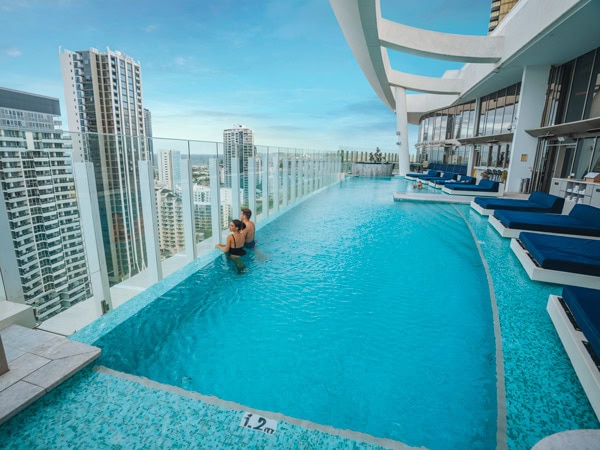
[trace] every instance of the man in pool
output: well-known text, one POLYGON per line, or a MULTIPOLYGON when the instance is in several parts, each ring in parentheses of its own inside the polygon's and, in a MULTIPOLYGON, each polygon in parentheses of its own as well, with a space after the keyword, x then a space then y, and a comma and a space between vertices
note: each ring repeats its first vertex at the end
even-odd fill
POLYGON ((249 208, 243 208, 241 211, 241 219, 245 226, 241 233, 244 235, 245 239, 244 247, 247 248, 252 249, 256 246, 255 237, 255 226, 254 222, 250 220, 252 213, 249 208))

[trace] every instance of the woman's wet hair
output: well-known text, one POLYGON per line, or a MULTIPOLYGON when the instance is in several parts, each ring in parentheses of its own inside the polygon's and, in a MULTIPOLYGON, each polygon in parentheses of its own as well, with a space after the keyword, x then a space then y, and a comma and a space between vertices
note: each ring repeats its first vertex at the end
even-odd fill
POLYGON ((237 229, 239 231, 243 230, 245 228, 245 224, 240 220, 236 219, 234 219, 231 221, 237 229))

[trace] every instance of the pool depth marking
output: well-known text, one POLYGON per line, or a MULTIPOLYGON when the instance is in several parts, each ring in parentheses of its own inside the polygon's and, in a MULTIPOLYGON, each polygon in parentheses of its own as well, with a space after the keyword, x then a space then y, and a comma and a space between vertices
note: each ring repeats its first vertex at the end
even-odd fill
POLYGON ((338 429, 328 425, 319 424, 308 420, 295 418, 279 413, 256 410, 252 410, 248 406, 216 397, 206 395, 193 391, 188 391, 182 388, 175 386, 157 382, 147 378, 118 371, 99 365, 91 367, 91 369, 109 376, 136 383, 149 388, 166 392, 188 398, 197 400, 204 403, 219 406, 226 409, 245 412, 250 410, 255 411, 251 413, 264 418, 263 414, 278 418, 272 420, 278 423, 279 421, 309 430, 314 430, 318 432, 332 435, 357 442, 358 444, 363 443, 379 446, 384 448, 400 450, 427 450, 427 448, 422 446, 410 446, 404 443, 390 439, 377 437, 361 432, 344 429, 338 429))
POLYGON ((249 412, 245 412, 241 420, 240 425, 242 427, 251 429, 263 432, 263 433, 273 435, 276 431, 278 422, 273 419, 268 419, 259 415, 249 412))

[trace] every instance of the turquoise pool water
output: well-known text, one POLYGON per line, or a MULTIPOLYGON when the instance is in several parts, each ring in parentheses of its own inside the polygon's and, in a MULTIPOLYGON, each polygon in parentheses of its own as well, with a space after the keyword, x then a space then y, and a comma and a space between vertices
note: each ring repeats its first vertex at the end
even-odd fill
POLYGON ((472 236, 458 210, 452 205, 391 204, 390 181, 355 179, 311 199, 260 231, 259 253, 245 259, 247 270, 242 274, 223 256, 153 303, 132 321, 116 329, 98 343, 104 352, 100 363, 111 368, 261 409, 332 426, 432 448, 494 448, 497 418, 495 348, 489 290, 484 268, 472 236))
MULTIPOLYGON (((327 189, 260 230, 260 249, 267 258, 247 257, 248 271, 239 276, 228 262, 218 257, 205 271, 198 262, 135 298, 75 335, 73 339, 104 346, 103 363, 136 373, 137 367, 149 372, 144 375, 207 394, 211 390, 246 405, 332 425, 384 436, 389 432, 403 442, 435 448, 495 448, 496 405, 494 351, 490 301, 482 265, 460 213, 472 227, 490 268, 502 331, 506 397, 507 446, 511 449, 529 449, 546 435, 570 429, 599 427, 545 310, 549 293, 560 293, 560 286, 531 282, 509 248, 509 240, 501 238, 483 217, 463 206, 392 201, 393 191, 410 189, 410 184, 398 178, 375 180, 352 179, 327 189), (284 371, 276 364, 283 346, 293 353, 284 371), (479 371, 479 378, 462 381, 466 368, 479 371), (379 408, 394 415, 395 421, 379 420, 380 411, 372 411, 379 408), (309 340, 316 342, 316 351, 300 351, 309 340), (268 286, 259 284, 259 271, 268 274, 268 286), (337 327, 351 342, 338 343, 337 327), (450 246, 449 255, 440 257, 439 246, 450 246), (306 263, 315 275, 302 278, 306 263), (308 315, 309 303, 323 305, 308 315), (193 284, 179 283, 192 273, 193 284), (312 261, 297 265, 307 253, 312 261), (366 322, 377 324, 366 334, 366 322), (194 362, 184 367, 183 358, 194 362)), ((354 448, 378 448, 281 421, 272 437, 239 427, 242 413, 88 368, 0 427, 0 447, 15 448, 354 448)))

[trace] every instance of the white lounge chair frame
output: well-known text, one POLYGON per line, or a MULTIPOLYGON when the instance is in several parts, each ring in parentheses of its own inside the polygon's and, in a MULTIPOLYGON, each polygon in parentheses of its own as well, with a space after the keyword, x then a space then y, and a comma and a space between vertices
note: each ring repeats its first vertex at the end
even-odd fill
POLYGON ((600 237, 596 236, 579 235, 571 234, 555 233, 533 230, 528 230, 508 228, 503 225, 495 216, 491 215, 488 219, 488 223, 504 238, 519 238, 521 232, 535 232, 533 233, 570 237, 575 237, 589 239, 593 239, 598 240, 600 237))
POLYGON ((472 209, 473 209, 478 213, 483 216, 488 216, 493 214, 495 210, 493 209, 486 209, 484 208, 473 200, 470 205, 472 209))
POLYGON ((445 186, 442 189, 443 192, 453 195, 460 195, 478 197, 500 197, 504 195, 504 183, 499 183, 499 187, 498 192, 492 192, 472 190, 453 190, 445 186))
POLYGON ((535 262, 530 254, 522 245, 518 239, 511 239, 510 247, 522 265, 530 279, 549 283, 586 287, 596 289, 600 289, 600 277, 589 275, 570 272, 552 270, 542 268, 535 262))
POLYGON ((554 295, 550 295, 547 304, 547 310, 574 369, 596 415, 600 420, 600 371, 582 342, 588 341, 582 332, 575 329, 564 308, 559 299, 559 296, 554 295))

